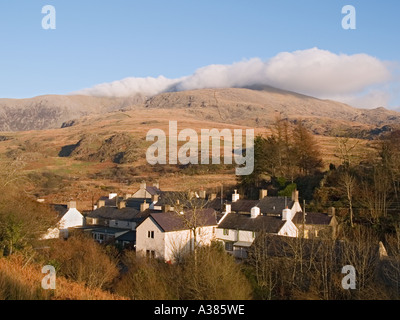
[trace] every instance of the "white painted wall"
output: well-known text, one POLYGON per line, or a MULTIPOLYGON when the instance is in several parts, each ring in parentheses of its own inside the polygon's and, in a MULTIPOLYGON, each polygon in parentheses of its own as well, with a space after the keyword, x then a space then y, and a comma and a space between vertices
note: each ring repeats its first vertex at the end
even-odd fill
POLYGON ((151 250, 156 252, 156 258, 164 259, 165 253, 165 234, 152 219, 149 217, 143 221, 136 229, 136 251, 139 255, 146 256, 146 250, 151 250), (154 239, 148 237, 148 231, 154 231, 154 239))
POLYGON ((57 227, 48 229, 47 233, 40 238, 42 240, 59 238, 60 237, 64 237, 64 238, 68 237, 68 228, 76 227, 79 226, 83 226, 84 222, 84 218, 82 214, 75 208, 70 208, 67 212, 60 220, 57 227))
MULTIPOLYGON (((193 248, 193 243, 194 239, 191 230, 185 230, 170 232, 163 232, 153 220, 149 217, 136 228, 136 250, 139 255, 146 256, 146 250, 156 251, 156 258, 165 259, 163 260, 173 262, 177 255, 188 252, 193 248), (148 231, 154 231, 154 239, 148 238, 148 231)), ((209 245, 216 237, 214 230, 215 226, 209 226, 205 227, 197 228, 197 245, 209 245)))
POLYGON ((278 235, 292 237, 297 237, 298 235, 298 230, 294 223, 290 220, 287 220, 286 222, 278 233, 278 235))
POLYGON ((110 220, 109 223, 109 227, 116 228, 126 229, 135 230, 136 226, 136 223, 134 222, 119 220, 110 220))
POLYGON ((61 218, 60 223, 60 229, 67 229, 72 227, 83 226, 84 220, 84 218, 82 214, 75 208, 70 208, 65 215, 61 218))

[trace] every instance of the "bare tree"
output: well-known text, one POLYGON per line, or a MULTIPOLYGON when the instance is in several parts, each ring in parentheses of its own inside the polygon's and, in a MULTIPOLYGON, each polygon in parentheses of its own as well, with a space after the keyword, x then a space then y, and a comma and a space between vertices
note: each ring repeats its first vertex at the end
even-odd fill
POLYGON ((205 214, 205 209, 208 203, 207 199, 200 198, 198 194, 194 191, 189 190, 185 192, 170 192, 163 195, 165 202, 169 204, 170 208, 181 222, 185 229, 190 230, 190 251, 193 252, 196 260, 197 254, 197 249, 204 244, 203 239, 200 235, 203 227, 206 226, 209 221, 209 215, 205 214))

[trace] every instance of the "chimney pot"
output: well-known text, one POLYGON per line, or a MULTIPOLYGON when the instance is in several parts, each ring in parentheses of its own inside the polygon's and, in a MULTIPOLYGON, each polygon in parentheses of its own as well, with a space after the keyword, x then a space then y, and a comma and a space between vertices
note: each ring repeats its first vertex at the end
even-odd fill
POLYGON ((335 216, 335 208, 333 207, 329 207, 328 210, 328 216, 335 216))
POLYGON ((100 208, 105 206, 105 200, 99 200, 98 202, 98 206, 96 207, 100 208))
POLYGON ((76 208, 76 201, 71 201, 67 204, 67 208, 69 209, 76 208))
POLYGON ((292 201, 297 202, 299 201, 299 191, 295 190, 292 192, 292 201))
POLYGON ((251 218, 253 219, 257 218, 260 214, 260 208, 258 207, 253 207, 251 210, 251 218))
POLYGON ((140 212, 142 212, 148 209, 149 207, 149 205, 146 201, 145 199, 144 204, 143 202, 140 206, 140 212))
POLYGON ((236 189, 234 194, 232 194, 232 202, 235 202, 239 200, 240 196, 237 192, 237 191, 236 189))
POLYGON ((118 208, 121 209, 126 208, 126 201, 120 201, 118 205, 118 208))
POLYGON ((261 189, 259 192, 259 200, 261 200, 266 197, 267 197, 268 192, 269 191, 265 189, 261 189))

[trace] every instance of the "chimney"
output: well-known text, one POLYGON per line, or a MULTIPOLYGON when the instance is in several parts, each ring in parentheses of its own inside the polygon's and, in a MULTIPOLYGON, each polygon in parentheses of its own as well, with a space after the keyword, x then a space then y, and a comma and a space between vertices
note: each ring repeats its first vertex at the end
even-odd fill
POLYGON ((282 220, 284 221, 293 219, 292 218, 292 213, 290 209, 289 210, 287 206, 286 209, 285 208, 282 212, 282 220))
POLYGON ((167 204, 166 203, 163 207, 163 212, 167 212, 171 211, 171 206, 167 204))
POLYGON ((67 208, 69 209, 76 208, 76 201, 70 201, 69 203, 68 201, 67 208))
POLYGON ((264 189, 261 189, 259 192, 259 200, 261 200, 266 197, 267 197, 268 190, 264 189))
POLYGON ((97 208, 100 208, 105 206, 105 200, 100 200, 99 199, 97 208))
POLYGON ((258 207, 253 207, 251 210, 251 219, 253 219, 257 218, 260 214, 260 208, 258 207))
POLYGON ((154 194, 153 196, 152 194, 152 203, 157 203, 159 199, 159 195, 158 194, 154 194))
POLYGON ((329 207, 328 210, 328 216, 333 217, 335 216, 335 208, 333 207, 329 207))
POLYGON ((292 201, 297 202, 299 201, 299 191, 295 190, 292 192, 292 201))
POLYGON ((140 184, 140 188, 141 190, 145 190, 146 188, 146 182, 142 181, 140 184))
POLYGON ((232 193, 232 202, 234 202, 238 201, 240 196, 239 195, 237 192, 237 191, 236 189, 233 195, 232 193))
POLYGON ((225 204, 225 213, 231 213, 231 204, 225 204))
POLYGON ((206 191, 202 189, 201 189, 199 193, 199 197, 202 199, 205 199, 206 197, 206 191))
POLYGON ((143 202, 140 206, 140 212, 142 212, 148 209, 149 207, 149 205, 146 201, 145 199, 144 204, 143 202))
POLYGON ((126 208, 126 201, 120 201, 118 205, 118 208, 121 209, 126 208))
POLYGON ((210 193, 210 199, 209 200, 211 201, 215 199, 216 199, 217 195, 216 193, 212 193, 211 195, 210 193))

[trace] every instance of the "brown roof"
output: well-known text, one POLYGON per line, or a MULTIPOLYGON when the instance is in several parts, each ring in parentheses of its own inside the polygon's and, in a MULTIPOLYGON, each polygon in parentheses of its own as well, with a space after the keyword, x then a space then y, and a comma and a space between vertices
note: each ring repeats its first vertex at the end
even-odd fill
MULTIPOLYGON (((305 216, 305 224, 312 225, 329 225, 331 222, 333 217, 328 215, 328 214, 323 213, 307 212, 305 216)), ((303 222, 303 216, 304 218, 303 212, 298 212, 292 219, 293 223, 298 224, 302 224, 303 222)))
POLYGON ((219 224, 218 228, 225 229, 237 230, 252 231, 263 231, 274 234, 278 233, 283 226, 287 222, 276 216, 267 216, 261 215, 255 218, 251 218, 250 214, 244 214, 236 213, 232 212, 225 217, 223 221, 219 224))
POLYGON ((204 209, 195 211, 195 215, 193 211, 187 211, 182 215, 172 211, 155 213, 150 214, 150 218, 152 218, 160 227, 164 232, 176 231, 189 229, 193 226, 200 227, 217 225, 216 216, 215 211, 211 208, 207 208, 209 209, 204 209))
POLYGON ((130 221, 134 221, 139 213, 139 211, 133 208, 127 208, 119 209, 115 207, 102 207, 92 211, 92 212, 87 215, 87 217, 92 218, 97 218, 111 220, 130 221))
POLYGON ((243 212, 250 213, 252 208, 256 206, 261 201, 257 200, 252 200, 240 199, 235 202, 232 202, 231 205, 231 210, 235 212, 243 212))

